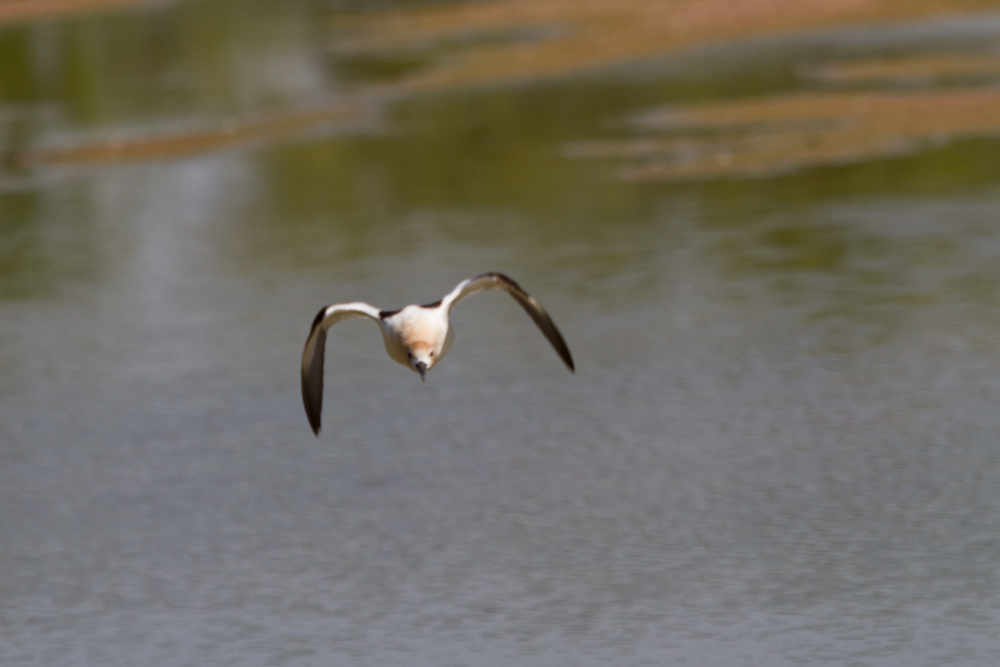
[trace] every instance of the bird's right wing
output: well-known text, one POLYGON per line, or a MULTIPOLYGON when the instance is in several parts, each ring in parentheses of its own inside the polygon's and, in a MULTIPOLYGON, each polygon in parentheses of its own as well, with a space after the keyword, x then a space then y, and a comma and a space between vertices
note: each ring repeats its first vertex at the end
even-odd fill
POLYGON ((369 304, 362 302, 329 305, 321 309, 314 320, 303 351, 301 372, 302 394, 305 410, 310 424, 317 437, 321 424, 325 346, 327 331, 331 326, 342 320, 365 316, 380 322, 379 311, 369 304))

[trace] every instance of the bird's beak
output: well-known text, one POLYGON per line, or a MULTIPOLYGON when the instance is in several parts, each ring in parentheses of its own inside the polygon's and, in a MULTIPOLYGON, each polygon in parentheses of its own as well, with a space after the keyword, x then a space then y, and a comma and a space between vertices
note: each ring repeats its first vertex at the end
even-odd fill
POLYGON ((415 367, 419 373, 423 382, 425 379, 425 375, 427 368, 426 364, 423 362, 415 362, 415 367))

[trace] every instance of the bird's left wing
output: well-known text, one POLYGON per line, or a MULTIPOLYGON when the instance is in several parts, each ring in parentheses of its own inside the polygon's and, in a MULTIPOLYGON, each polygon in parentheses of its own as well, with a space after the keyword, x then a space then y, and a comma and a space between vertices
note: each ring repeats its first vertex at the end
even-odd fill
POLYGON ((325 346, 327 331, 331 326, 343 320, 359 317, 368 317, 380 323, 379 311, 369 304, 362 302, 329 305, 321 309, 314 320, 303 351, 301 373, 302 393, 305 410, 310 424, 317 437, 321 424, 325 346))
POLYGON ((484 290, 500 289, 510 294, 527 313, 535 323, 571 372, 575 372, 574 362, 568 347, 559 331, 550 317, 538 302, 520 287, 514 280, 500 273, 492 272, 464 280, 442 299, 442 306, 450 313, 451 308, 464 298, 484 290))

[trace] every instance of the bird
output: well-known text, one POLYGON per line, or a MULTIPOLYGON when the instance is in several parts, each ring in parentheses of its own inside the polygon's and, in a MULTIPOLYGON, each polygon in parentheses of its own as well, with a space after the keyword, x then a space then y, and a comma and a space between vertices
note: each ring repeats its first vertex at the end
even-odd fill
POLYGON ((501 289, 511 295, 533 320, 571 372, 575 373, 575 366, 568 346, 550 317, 539 303, 510 278, 501 273, 491 272, 463 280, 441 300, 425 305, 409 305, 395 311, 380 310, 365 302, 338 303, 322 307, 314 318, 302 355, 301 376, 302 397, 307 417, 314 434, 318 437, 321 425, 325 347, 327 332, 331 326, 344 320, 361 317, 370 318, 380 325, 386 350, 391 359, 419 374, 423 382, 427 372, 443 359, 453 343, 454 335, 449 319, 451 309, 464 298, 484 290, 501 289))

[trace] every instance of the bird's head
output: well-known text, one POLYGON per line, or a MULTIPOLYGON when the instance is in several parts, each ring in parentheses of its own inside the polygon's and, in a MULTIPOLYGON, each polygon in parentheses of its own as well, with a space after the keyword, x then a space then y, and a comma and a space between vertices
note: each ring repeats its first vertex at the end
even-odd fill
POLYGON ((408 358, 409 364, 412 369, 420 374, 422 382, 424 380, 426 372, 434 366, 437 360, 437 356, 433 346, 428 343, 421 341, 417 341, 410 346, 408 350, 408 358))

